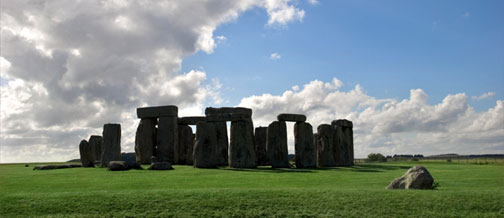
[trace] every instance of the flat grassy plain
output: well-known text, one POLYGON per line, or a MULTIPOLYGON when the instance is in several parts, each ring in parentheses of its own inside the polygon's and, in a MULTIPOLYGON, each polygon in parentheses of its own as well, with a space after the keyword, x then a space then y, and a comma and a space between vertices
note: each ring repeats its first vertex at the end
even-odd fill
POLYGON ((198 169, 188 166, 174 166, 175 170, 165 171, 136 170, 111 172, 103 168, 76 168, 41 171, 33 171, 33 164, 26 168, 23 164, 8 164, 0 165, 0 217, 213 217, 347 217, 504 217, 504 164, 487 164, 483 165, 458 163, 420 162, 390 162, 388 163, 362 163, 352 167, 344 167, 320 169, 281 169, 261 168, 250 170, 240 170, 227 168, 213 169, 198 169), (424 165, 431 173, 440 186, 435 190, 388 190, 384 189, 393 179, 402 175, 409 168, 415 165, 424 165))

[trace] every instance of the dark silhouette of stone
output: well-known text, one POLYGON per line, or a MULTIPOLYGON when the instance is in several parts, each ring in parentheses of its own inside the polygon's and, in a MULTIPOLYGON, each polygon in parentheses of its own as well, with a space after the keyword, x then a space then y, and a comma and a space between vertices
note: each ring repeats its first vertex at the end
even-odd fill
POLYGON ((153 162, 149 168, 147 169, 152 170, 173 170, 172 164, 169 162, 153 162))
POLYGON ((192 146, 188 147, 188 154, 187 165, 189 165, 193 166, 194 164, 194 158, 193 153, 194 155, 194 150, 196 138, 196 134, 194 132, 192 135, 192 146))
POLYGON ((277 120, 280 121, 284 121, 301 122, 305 122, 306 120, 306 116, 301 114, 292 114, 282 113, 277 116, 277 120))
POLYGON ((271 164, 272 168, 289 168, 288 154, 287 139, 287 129, 285 121, 274 121, 268 126, 267 131, 267 140, 266 144, 268 156, 271 164))
POLYGON ((130 169, 128 165, 125 161, 110 161, 108 165, 108 170, 113 171, 121 171, 128 170, 130 169))
POLYGON ((221 114, 210 114, 206 116, 206 121, 211 122, 216 122, 235 121, 250 120, 251 118, 251 114, 230 113, 223 113, 221 114))
POLYGON ((334 153, 333 149, 334 139, 335 130, 333 129, 331 125, 326 124, 322 124, 318 126, 317 131, 316 137, 317 137, 316 143, 318 152, 317 159, 317 165, 320 167, 332 167, 336 166, 336 164, 334 160, 334 153))
POLYGON ((213 122, 215 126, 217 140, 216 149, 216 156, 217 166, 227 166, 228 164, 228 157, 229 147, 227 129, 226 122, 213 122))
POLYGON ((83 167, 94 167, 94 155, 93 150, 89 144, 86 140, 81 140, 80 145, 79 143, 80 159, 83 167))
POLYGON ((156 155, 158 162, 169 162, 173 164, 177 164, 178 158, 178 154, 177 150, 178 146, 178 119, 175 115, 174 117, 160 117, 158 125, 157 142, 156 155))
POLYGON ((101 158, 102 150, 102 144, 103 140, 102 136, 96 135, 92 135, 91 137, 90 135, 89 142, 88 140, 90 146, 93 151, 94 155, 94 160, 99 162, 101 158))
POLYGON ((296 168, 315 168, 317 161, 317 150, 313 142, 313 129, 310 123, 302 122, 296 122, 294 126, 295 146, 295 150, 296 158, 295 160, 296 168))
POLYGON ((433 189, 434 179, 425 167, 421 166, 414 166, 407 171, 403 176, 392 181, 386 188, 389 189, 433 189))
POLYGON ((178 110, 177 106, 169 105, 168 106, 164 106, 150 107, 137 108, 137 117, 140 118, 149 118, 168 117, 177 117, 178 115, 178 110))
POLYGON ((119 124, 105 124, 103 128, 103 143, 102 141, 103 150, 101 158, 101 165, 105 167, 107 167, 108 166, 110 161, 120 161, 121 159, 121 144, 120 146, 121 138, 121 125, 119 124))
POLYGON ((151 164, 151 156, 153 156, 157 138, 157 131, 156 129, 157 119, 153 118, 142 118, 140 121, 136 131, 135 144, 136 162, 142 164, 151 164))
POLYGON ((335 161, 337 165, 345 166, 349 166, 353 165, 354 161, 353 140, 353 131, 352 129, 353 125, 351 121, 345 120, 335 120, 331 122, 333 129, 335 129, 335 141, 334 145, 335 151, 335 161))
POLYGON ((178 124, 181 125, 195 125, 199 122, 204 122, 206 121, 206 117, 204 116, 190 116, 188 117, 182 117, 178 118, 178 124))
POLYGON ((179 133, 178 140, 178 164, 180 165, 184 165, 189 163, 192 155, 192 148, 194 143, 193 132, 192 134, 192 129, 191 127, 187 125, 183 125, 179 124, 178 127, 178 135, 179 133))
POLYGON ((252 115, 252 109, 248 108, 238 107, 225 107, 217 108, 207 107, 205 110, 205 115, 218 114, 245 114, 252 115))
POLYGON ((259 166, 263 166, 270 165, 270 163, 268 157, 266 148, 267 134, 267 127, 258 127, 256 128, 255 129, 255 145, 256 149, 257 165, 259 166))
POLYGON ((217 140, 215 126, 213 123, 207 122, 199 122, 196 126, 196 140, 194 148, 194 152, 193 157, 194 167, 201 168, 215 168, 217 165, 215 154, 217 140))
POLYGON ((47 170, 58 169, 73 168, 82 167, 82 165, 76 164, 67 164, 63 165, 38 165, 34 166, 33 170, 47 170))
POLYGON ((231 121, 231 134, 229 152, 229 166, 235 168, 256 168, 256 158, 254 142, 253 127, 252 120, 246 121, 231 121))

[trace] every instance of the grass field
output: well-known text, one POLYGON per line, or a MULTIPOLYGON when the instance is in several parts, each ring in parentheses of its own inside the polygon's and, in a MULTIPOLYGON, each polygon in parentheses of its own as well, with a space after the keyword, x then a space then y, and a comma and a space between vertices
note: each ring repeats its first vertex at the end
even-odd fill
POLYGON ((137 170, 112 172, 102 168, 76 168, 45 171, 32 171, 33 165, 26 167, 22 164, 0 165, 0 217, 191 217, 195 216, 204 217, 212 216, 221 217, 255 217, 262 216, 283 217, 304 216, 327 217, 504 217, 504 165, 498 164, 479 165, 475 164, 426 162, 392 162, 376 164, 359 164, 353 167, 306 170, 296 169, 278 169, 262 168, 251 170, 236 170, 228 168, 216 169, 197 169, 186 166, 176 166, 174 171, 161 171, 137 170), (385 186, 393 179, 400 176, 412 165, 425 165, 440 186, 435 190, 384 190, 385 186))

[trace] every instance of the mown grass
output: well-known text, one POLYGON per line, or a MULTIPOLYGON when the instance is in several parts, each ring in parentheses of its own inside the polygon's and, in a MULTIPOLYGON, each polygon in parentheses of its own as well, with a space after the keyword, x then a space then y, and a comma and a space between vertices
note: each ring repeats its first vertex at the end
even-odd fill
POLYGON ((392 163, 360 164, 353 167, 301 170, 303 169, 280 169, 262 168, 251 170, 240 170, 227 168, 215 169, 197 169, 186 166, 175 166, 175 170, 164 171, 135 170, 116 172, 108 171, 102 168, 76 168, 47 171, 32 171, 33 165, 26 167, 22 164, 8 165, 0 165, 0 217, 210 217, 256 217, 260 216, 279 217, 311 216, 320 217, 504 217, 504 166, 496 164, 485 165, 423 162, 394 162, 392 163), (384 187, 393 179, 400 176, 412 165, 425 165, 440 185, 437 190, 385 190, 384 187))

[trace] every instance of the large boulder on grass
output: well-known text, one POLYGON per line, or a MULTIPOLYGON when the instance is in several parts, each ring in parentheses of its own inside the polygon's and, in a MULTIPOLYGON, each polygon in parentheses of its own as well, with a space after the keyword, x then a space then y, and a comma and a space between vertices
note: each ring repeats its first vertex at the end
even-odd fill
POLYGON ((434 179, 425 167, 421 166, 414 166, 407 171, 403 176, 392 181, 386 188, 389 189, 432 189, 433 187, 434 179))
POLYGON ((110 161, 108 167, 109 170, 112 171, 121 171, 128 170, 130 169, 128 165, 125 161, 110 161))

